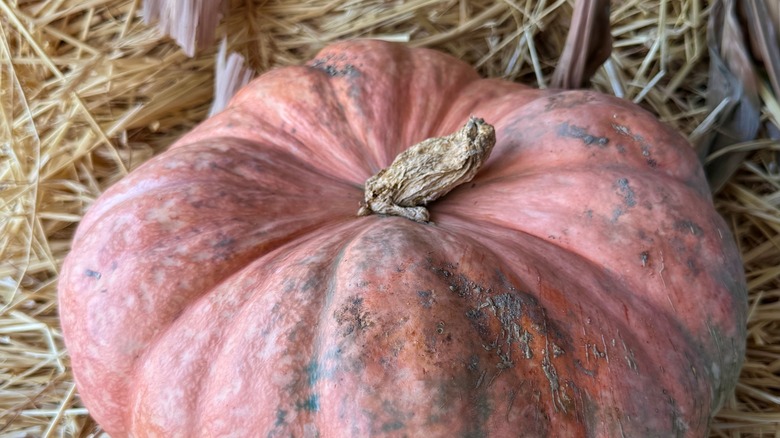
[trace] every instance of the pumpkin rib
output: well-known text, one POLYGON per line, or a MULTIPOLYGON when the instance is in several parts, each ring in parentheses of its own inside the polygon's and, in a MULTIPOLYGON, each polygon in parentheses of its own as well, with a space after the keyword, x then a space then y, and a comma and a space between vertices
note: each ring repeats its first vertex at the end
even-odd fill
MULTIPOLYGON (((625 258, 619 261, 622 270, 631 265, 638 275, 646 271, 640 256, 643 250, 648 252, 661 251, 661 256, 665 253, 670 262, 675 262, 675 252, 665 244, 665 239, 684 238, 689 231, 680 227, 689 222, 689 218, 676 214, 685 207, 700 209, 711 208, 711 202, 702 199, 695 207, 689 204, 670 209, 671 214, 658 218, 658 230, 637 228, 630 231, 624 227, 646 219, 643 215, 634 220, 626 216, 631 222, 623 226, 624 218, 619 218, 616 223, 610 225, 611 229, 603 229, 597 220, 602 213, 596 211, 592 212, 592 218, 587 217, 587 211, 573 211, 567 206, 576 204, 570 203, 568 199, 554 200, 546 198, 533 204, 544 202, 545 208, 533 210, 542 212, 545 221, 555 217, 560 218, 560 223, 568 223, 568 231, 537 227, 532 233, 529 227, 540 220, 534 217, 517 220, 504 214, 501 222, 486 216, 490 212, 465 212, 458 214, 460 218, 469 217, 489 228, 495 227, 531 234, 543 239, 550 240, 557 246, 567 251, 575 253, 592 261, 594 255, 598 256, 608 253, 608 247, 598 248, 577 246, 572 243, 584 239, 584 242, 601 242, 618 232, 623 233, 636 248, 636 258, 634 264, 628 264, 625 258), (585 231, 592 230, 603 234, 582 234, 578 229, 585 231), (579 217, 579 221, 562 221, 566 217, 579 217), (566 206, 564 209, 552 208, 558 204, 566 206), (566 232, 578 234, 566 237, 566 232), (581 222, 582 227, 571 228, 581 222), (523 224, 520 226, 510 226, 510 224, 523 224), (549 216, 552 212, 556 216, 549 216)), ((470 189, 450 193, 451 198, 441 204, 432 206, 433 215, 441 215, 458 212, 448 208, 452 205, 464 206, 485 198, 480 196, 478 189, 489 193, 489 187, 478 185, 470 196, 458 196, 470 189)), ((721 221, 701 225, 707 231, 697 231, 697 233, 709 233, 709 240, 704 236, 693 236, 703 244, 711 244, 716 232, 728 236, 727 226, 721 221)), ((687 188, 683 186, 678 186, 681 190, 677 195, 681 200, 688 195, 687 188)), ((643 192, 637 192, 636 199, 637 205, 642 203, 643 192)), ((732 279, 738 277, 736 264, 732 264, 732 279)), ((738 290, 732 290, 732 296, 736 299, 742 293, 738 290)), ((480 209, 491 205, 480 202, 480 209)), ((545 191, 554 186, 545 185, 545 191)), ((591 190, 590 196, 594 197, 596 193, 591 190)), ((534 193, 527 189, 522 193, 534 193)), ((715 263, 712 257, 707 263, 715 263)), ((679 263, 686 263, 685 257, 679 263)), ((674 202, 667 199, 663 203, 674 202)), ((700 257, 691 253, 690 257, 700 257)), ((604 263, 603 257, 598 263, 604 263)), ((688 264, 694 261, 688 258, 688 264)), ((598 205, 604 202, 595 201, 598 205)), ((583 210, 588 207, 584 204, 583 210)), ((732 245, 731 250, 736 251, 732 245)), ((654 269, 659 269, 657 265, 654 269)))
MULTIPOLYGON (((468 235, 468 233, 456 233, 458 234, 453 234, 453 238, 460 240, 469 240, 469 238, 467 237, 463 237, 468 235)), ((640 357, 641 352, 637 351, 636 353, 638 358, 639 357, 640 357)), ((447 234, 450 234, 450 232, 443 230, 442 231, 447 234)), ((469 247, 474 247, 473 245, 469 245, 469 247)), ((626 337, 626 339, 630 339, 630 335, 629 337, 626 337)), ((482 245, 477 245, 477 247, 481 246, 482 245)), ((509 270, 512 271, 512 269, 509 270)), ((630 333, 630 331, 627 332, 630 333)), ((509 266, 511 265, 506 265, 509 266)))
MULTIPOLYGON (((312 75, 324 78, 323 84, 326 84, 317 95, 320 96, 328 96, 323 101, 333 102, 337 111, 341 116, 343 124, 349 128, 351 133, 350 137, 354 139, 356 145, 361 146, 355 149, 350 150, 348 154, 356 156, 363 163, 365 168, 372 169, 381 163, 380 151, 378 147, 370 147, 364 135, 360 126, 353 122, 353 118, 347 113, 347 109, 353 107, 353 102, 345 102, 341 94, 334 88, 333 77, 328 75, 328 73, 310 65, 308 65, 312 75)), ((343 167, 348 167, 348 161, 342 161, 343 167)), ((310 128, 307 126, 301 128, 310 128)))
MULTIPOLYGON (((447 79, 453 83, 446 86, 451 92, 441 92, 443 100, 450 99, 454 96, 460 96, 463 92, 474 84, 485 80, 474 74, 473 69, 465 63, 453 66, 451 62, 439 52, 426 49, 419 49, 422 50, 408 54, 412 61, 412 76, 416 79, 432 70, 437 77, 432 82, 436 88, 444 86, 447 79), (435 70, 430 67, 436 65, 435 70)), ((411 110, 403 121, 402 127, 406 132, 404 137, 408 143, 399 152, 427 138, 438 137, 448 135, 460 128, 471 116, 482 117, 478 114, 464 114, 454 128, 450 129, 444 124, 452 109, 451 103, 447 102, 442 104, 433 106, 435 112, 427 111, 419 111, 423 114, 415 114, 411 110), (419 118, 430 121, 427 126, 420 127, 419 118), (415 126, 416 130, 408 129, 415 126)), ((413 96, 420 94, 430 94, 431 85, 412 81, 406 89, 407 93, 413 96)), ((388 164, 392 162, 397 154, 389 157, 388 164)), ((412 106, 413 110, 417 110, 417 106, 412 106)))
POLYGON ((355 131, 344 119, 338 99, 333 99, 332 84, 327 76, 305 66, 297 66, 272 71, 254 80, 251 87, 237 94, 227 110, 210 119, 179 142, 184 147, 189 142, 216 135, 243 139, 249 142, 266 144, 275 150, 285 151, 334 178, 349 181, 354 184, 360 184, 369 174, 367 158, 363 140, 352 135, 355 131))
MULTIPOLYGON (((109 218, 107 223, 106 218, 100 211, 109 211, 113 214, 123 211, 134 211, 138 206, 137 197, 131 197, 122 201, 120 205, 112 205, 109 210, 101 210, 100 205, 90 210, 91 217, 94 219, 93 224, 98 224, 102 223, 106 224, 101 228, 105 228, 109 223, 114 221, 109 218)), ((174 193, 176 192, 175 185, 165 186, 157 187, 163 191, 163 192, 147 190, 137 190, 143 193, 138 193, 132 194, 143 197, 139 199, 152 199, 157 196, 161 196, 165 199, 170 199, 170 195, 164 192, 170 188, 174 186, 174 193)), ((353 216, 351 209, 352 205, 356 205, 360 192, 354 188, 355 198, 354 202, 349 200, 350 196, 347 196, 345 205, 349 205, 350 209, 343 208, 344 214, 340 217, 335 218, 335 220, 351 220, 353 216)), ((167 160, 157 160, 153 162, 146 167, 147 171, 154 166, 163 167, 166 162, 170 163, 171 156, 168 155, 167 160)), ((307 229, 300 232, 308 232, 318 228, 322 225, 322 220, 311 222, 307 229)), ((82 229, 86 230, 82 236, 98 232, 93 225, 82 229)), ((220 155, 219 151, 211 148, 206 148, 209 153, 216 157, 220 155)), ((77 236, 74 246, 74 254, 79 253, 79 237, 77 236)), ((314 199, 319 202, 326 202, 330 205, 333 205, 334 199, 314 199)), ((290 239, 289 233, 285 236, 280 237, 277 241, 281 243, 290 239)), ((90 268, 98 272, 106 272, 106 269, 100 269, 90 264, 90 268)), ((326 213, 328 210, 322 210, 323 218, 332 217, 331 213, 326 213)), ((252 253, 245 252, 243 257, 253 257, 252 253)), ((119 186, 112 192, 115 194, 119 192, 121 186, 119 186)), ((324 186, 332 187, 334 184, 328 184, 326 179, 324 186)), ((155 342, 154 338, 150 338, 145 342, 155 342)), ((78 363, 78 355, 75 355, 74 362, 78 363)), ((128 180, 128 183, 135 184, 137 181, 128 180)), ((349 188, 351 192, 354 189, 346 185, 342 187, 349 188)), ((244 161, 240 157, 233 157, 240 161, 244 161)), ((189 151, 186 156, 194 157, 197 155, 190 155, 189 151)), ((199 238, 204 239, 208 236, 201 235, 199 238)), ((187 184, 186 187, 193 187, 193 184, 187 184)), ((253 191, 259 188, 254 186, 253 191)), ((249 252, 257 252, 256 249, 249 252)), ((213 234, 219 233, 216 230, 213 234)), ((270 244, 266 241, 266 245, 270 244)), ((278 228, 281 230, 285 228, 278 228)), ((195 293, 193 290, 191 293, 195 293)), ((82 387, 84 382, 82 381, 82 387)))
MULTIPOLYGON (((379 101, 373 95, 382 93, 374 90, 378 87, 376 79, 363 81, 365 75, 364 68, 371 70, 375 65, 391 65, 394 70, 400 64, 409 61, 406 53, 387 46, 387 50, 367 52, 362 57, 384 58, 370 62, 359 57, 351 58, 336 50, 334 55, 330 54, 327 48, 319 52, 306 66, 317 76, 324 79, 329 98, 336 103, 340 113, 343 117, 346 125, 350 127, 354 137, 362 146, 361 153, 368 153, 372 160, 366 160, 368 173, 363 180, 380 169, 388 158, 386 144, 400 143, 401 138, 396 127, 403 125, 396 120, 386 120, 391 117, 397 117, 397 113, 374 108, 375 105, 385 106, 385 102, 379 101), (385 124, 380 131, 385 132, 385 138, 372 140, 372 134, 376 132, 375 125, 380 119, 374 112, 385 113, 381 119, 385 124)), ((381 79, 392 84, 386 86, 397 91, 391 98, 397 101, 396 107, 405 107, 404 103, 408 100, 408 87, 399 86, 399 78, 383 69, 381 79)))
MULTIPOLYGON (((615 308, 605 309, 603 305, 606 301, 612 301, 612 295, 627 296, 635 301, 627 304, 632 312, 644 311, 647 320, 658 321, 658 315, 670 315, 662 318, 674 327, 669 331, 688 340, 680 345, 670 345, 668 351, 681 358, 685 358, 690 364, 698 359, 698 369, 708 369, 703 364, 702 352, 709 358, 713 358, 712 351, 697 348, 686 351, 680 350, 697 344, 697 337, 687 328, 675 320, 670 311, 659 308, 657 304, 647 301, 642 297, 633 296, 629 294, 617 294, 613 290, 612 294, 603 294, 599 297, 592 299, 592 305, 599 308, 601 312, 607 312, 602 319, 613 323, 617 322, 620 326, 614 329, 624 344, 637 346, 641 350, 632 350, 632 359, 637 365, 640 373, 648 373, 646 364, 653 363, 652 347, 646 347, 640 343, 633 332, 637 329, 622 321, 621 311, 615 308)), ((473 218, 458 217, 465 225, 446 224, 450 227, 457 227, 461 229, 460 238, 467 235, 481 235, 494 245, 502 248, 502 250, 491 249, 483 243, 479 244, 488 250, 512 272, 518 272, 516 263, 508 260, 503 254, 514 254, 517 250, 517 245, 512 245, 508 242, 482 232, 490 227, 473 225, 473 218)), ((593 261, 543 238, 532 234, 524 233, 527 237, 546 247, 553 247, 562 254, 573 255, 586 265, 591 267, 593 272, 602 271, 601 266, 593 261)), ((707 415, 702 409, 705 405, 710 409, 716 409, 719 405, 716 397, 712 397, 708 403, 702 405, 698 399, 692 401, 700 412, 699 418, 707 415)), ((694 380, 686 380, 690 388, 675 391, 679 385, 666 385, 665 391, 678 392, 683 396, 695 390, 694 380)), ((690 377, 685 370, 664 370, 660 368, 651 371, 660 380, 670 372, 676 371, 680 373, 679 377, 690 377)), ((604 274, 617 285, 621 284, 621 279, 614 277, 614 271, 604 274)), ((718 384, 711 386, 712 393, 721 393, 723 381, 718 381, 718 384)), ((531 288, 533 294, 537 296, 544 308, 541 291, 531 288)), ((547 261, 556 260, 554 252, 548 254, 547 261)), ((576 291, 568 290, 560 293, 569 295, 576 291)), ((667 361, 655 359, 661 364, 667 361)), ((626 304, 618 300, 616 304, 626 304)), ((594 289, 586 289, 593 293, 594 289)), ((580 370, 584 375, 586 370, 580 370)), ((612 374, 611 367, 608 373, 612 374)))
MULTIPOLYGON (((321 51, 308 66, 318 65, 327 78, 342 109, 355 109, 349 120, 353 130, 368 132, 369 138, 358 135, 369 149, 375 151, 376 163, 364 179, 390 164, 401 151, 425 139, 451 133, 440 131, 441 120, 450 112, 449 99, 471 84, 482 80, 468 65, 458 60, 454 65, 451 58, 436 51, 425 49, 406 50, 393 44, 374 40, 361 40, 342 43, 337 43, 321 51), (423 93, 428 97, 416 105, 409 105, 410 97, 423 93), (349 56, 340 48, 345 45, 354 46, 363 49, 351 51, 349 56), (371 140, 371 135, 378 131, 386 134, 380 139, 371 140), (396 108, 407 108, 403 113, 396 108)), ((468 113, 457 124, 462 125, 468 118, 468 113)))
MULTIPOLYGON (((509 82, 493 78, 474 80, 467 84, 453 96, 453 102, 447 105, 447 109, 436 129, 435 135, 442 135, 450 133, 460 128, 470 115, 479 117, 496 127, 497 135, 497 146, 502 142, 504 135, 498 132, 510 119, 517 117, 515 113, 533 102, 546 96, 555 91, 534 89, 522 84, 509 82)), ((491 156, 498 156, 496 149, 491 156)))
MULTIPOLYGON (((99 220, 103 212, 122 207, 124 203, 132 204, 140 197, 147 197, 154 191, 162 191, 184 185, 190 185, 199 181, 211 184, 210 180, 198 179, 197 173, 193 176, 188 175, 185 183, 176 180, 176 176, 171 169, 167 169, 167 178, 173 182, 156 185, 148 185, 149 179, 139 180, 130 175, 107 190, 108 194, 105 201, 90 207, 90 214, 82 221, 77 235, 73 238, 77 239, 83 234, 88 234, 93 224, 99 220), (127 189, 129 193, 121 195, 116 192, 127 189)), ((166 167, 165 163, 175 160, 178 155, 188 156, 199 153, 203 153, 216 156, 224 153, 228 148, 238 154, 244 149, 244 156, 247 160, 258 155, 255 147, 249 145, 244 139, 226 138, 219 138, 219 145, 213 140, 190 143, 185 150, 175 149, 157 156, 142 165, 141 172, 148 170, 152 173, 152 168, 166 167)), ((290 179, 287 183, 307 181, 315 177, 323 180, 318 184, 306 184, 307 188, 339 186, 356 190, 358 200, 362 188, 342 179, 323 172, 318 168, 306 165, 297 157, 284 151, 277 151, 277 157, 268 159, 280 163, 289 163, 294 172, 300 172, 299 179, 290 179)), ((293 196, 289 192, 285 197, 289 198, 293 196)), ((322 202, 329 202, 315 197, 322 202)), ((258 188, 257 191, 261 191, 265 188, 258 188)), ((230 168, 224 171, 231 172, 230 168)))
MULTIPOLYGON (((453 223, 448 220, 439 222, 442 226, 451 227, 459 227, 464 235, 471 234, 483 235, 487 239, 504 248, 504 251, 493 251, 497 258, 505 261, 508 267, 512 265, 503 255, 517 252, 516 246, 510 246, 508 241, 497 239, 493 236, 484 234, 484 230, 499 227, 504 228, 503 224, 484 221, 480 221, 474 217, 465 217, 456 213, 439 213, 454 218, 462 224, 453 223)), ((727 362, 730 358, 721 352, 722 348, 718 340, 719 335, 712 335, 714 345, 706 348, 701 343, 701 333, 697 335, 690 329, 676 323, 675 328, 671 332, 686 339, 682 346, 697 346, 697 348, 684 353, 684 357, 690 362, 695 358, 701 358, 704 351, 708 360, 719 361, 719 368, 728 370, 727 362)), ((670 315, 665 319, 674 324, 676 311, 661 308, 658 303, 648 301, 644 298, 629 294, 619 294, 639 301, 636 303, 629 303, 628 308, 635 312, 645 309, 652 309, 645 312, 647 321, 657 321, 656 315, 670 315)), ((508 232, 520 232, 545 246, 552 247, 564 254, 574 255, 584 263, 591 266, 594 271, 602 270, 602 265, 566 246, 562 246, 557 242, 520 229, 510 228, 505 228, 508 232)), ((736 382, 737 374, 730 376, 722 376, 713 380, 718 383, 711 386, 713 396, 710 400, 709 409, 714 410, 718 409, 725 400, 724 388, 729 388, 736 382)), ((623 282, 615 270, 610 269, 607 275, 619 284, 623 282)), ((619 309, 611 309, 612 320, 620 320, 622 316, 619 309)), ((680 346, 670 344, 668 351, 678 352, 680 346)), ((710 368, 704 362, 697 369, 705 369, 709 374, 710 368)), ((609 300, 611 295, 603 294, 603 299, 594 302, 609 300)), ((625 326, 625 333, 631 333, 631 326, 625 326)), ((552 254, 547 260, 555 260, 552 254)), ((540 254, 546 252, 539 249, 540 254)), ((739 357, 733 356, 732 360, 739 357)), ((698 403, 699 399, 693 402, 698 403)), ((623 286, 628 289, 628 285, 623 286)))
MULTIPOLYGON (((264 271, 270 271, 275 266, 284 266, 284 261, 291 253, 300 254, 304 251, 303 247, 337 247, 326 252, 339 252, 350 238, 344 238, 345 233, 349 235, 357 235, 369 225, 356 228, 354 224, 342 223, 325 228, 331 233, 311 236, 291 243, 285 247, 279 248, 257 260, 239 272, 232 275, 189 306, 189 315, 183 315, 181 322, 172 323, 165 339, 157 340, 155 349, 149 352, 147 367, 151 368, 153 373, 157 373, 157 362, 175 353, 169 348, 182 342, 180 331, 185 325, 186 320, 195 318, 194 312, 198 312, 220 290, 227 292, 225 285, 235 284, 238 277, 251 278, 259 267, 264 271)), ((230 361, 231 353, 211 354, 215 352, 224 352, 226 348, 246 344, 239 339, 244 336, 244 322, 249 314, 255 312, 260 299, 265 301, 265 297, 249 293, 247 300, 237 303, 234 313, 222 323, 215 322, 218 332, 218 338, 208 355, 202 354, 198 356, 207 357, 226 358, 227 363, 220 359, 206 366, 204 381, 208 383, 199 389, 199 398, 208 402, 198 405, 202 410, 199 415, 192 414, 194 419, 200 422, 195 430, 210 430, 209 424, 213 422, 208 412, 209 401, 216 397, 214 392, 230 386, 228 381, 223 384, 215 383, 215 377, 231 367, 230 361)), ((267 289, 276 276, 266 276, 253 289, 267 289)), ((327 278, 331 276, 319 268, 311 267, 310 271, 323 278, 327 278)), ((322 263, 332 265, 336 261, 323 258, 322 263)), ((142 410, 139 420, 146 421, 146 416, 142 410)), ((151 379, 154 383, 158 376, 151 375, 151 379)), ((301 363, 299 368, 303 369, 305 364, 301 363)), ((197 376, 203 373, 193 371, 197 376)), ((149 381, 148 377, 140 381, 149 381)), ((317 325, 313 323, 312 330, 317 325)), ((318 305, 310 308, 317 309, 318 305)))
MULTIPOLYGON (((521 105, 511 106, 512 99, 508 98, 501 104, 507 118, 492 118, 494 101, 488 101, 486 106, 479 102, 474 112, 485 114, 484 118, 496 126, 498 141, 491 158, 486 164, 483 174, 495 173, 505 166, 521 169, 536 168, 541 165, 556 169, 562 161, 569 165, 583 164, 588 167, 596 163, 624 163, 638 169, 662 172, 681 180, 705 196, 709 193, 707 187, 698 181, 705 179, 693 151, 685 139, 665 125, 661 125, 649 112, 633 109, 616 98, 585 91, 558 91, 535 94, 521 105), (651 137, 648 127, 659 127, 651 137)), ((520 89, 507 95, 524 94, 520 89)))
MULTIPOLYGON (((149 387, 163 392, 167 386, 189 388, 187 399, 207 401, 213 389, 213 376, 218 370, 227 368, 218 362, 208 363, 211 357, 219 357, 197 351, 203 348, 210 352, 219 352, 227 348, 231 338, 244 333, 239 326, 253 306, 250 301, 242 301, 232 304, 215 299, 215 294, 229 292, 225 286, 235 283, 237 277, 246 278, 252 275, 255 267, 270 264, 276 267, 282 263, 278 258, 290 252, 290 247, 278 248, 237 272, 227 276, 223 281, 211 288, 190 304, 182 315, 168 325, 166 331, 160 335, 153 345, 139 361, 140 369, 139 382, 148 382, 149 387), (225 306, 229 304, 235 307, 230 316, 217 319, 210 319, 212 329, 205 327, 199 333, 183 336, 182 330, 207 309, 213 306, 225 306), (168 360, 190 354, 200 359, 202 364, 183 374, 176 362, 165 364, 168 360), (156 383, 161 377, 156 370, 159 366, 163 366, 178 378, 174 379, 162 377, 163 382, 156 383), (208 334, 213 340, 205 343, 195 342, 200 333, 208 334), (206 384, 200 384, 188 377, 192 375, 199 378, 206 384), (188 383, 184 385, 175 384, 185 378, 188 383), (208 370, 205 373, 197 370, 208 370), (188 342, 191 336, 193 342, 188 342)), ((155 412, 161 410, 164 406, 150 410, 149 405, 154 405, 155 393, 147 395, 138 390, 136 394, 145 396, 133 401, 130 405, 135 406, 134 427, 147 427, 155 412)), ((208 403, 198 403, 200 410, 196 412, 188 411, 180 413, 190 415, 191 420, 184 423, 194 424, 206 417, 209 412, 201 412, 207 408, 208 403)), ((185 436, 197 430, 207 430, 208 421, 197 426, 189 432, 185 432, 185 436)), ((340 229, 349 228, 343 223, 335 227, 340 229)), ((230 385, 217 385, 216 390, 222 389, 230 385)), ((267 283, 272 277, 267 277, 262 280, 267 283)), ((245 298, 252 299, 251 293, 245 298)))

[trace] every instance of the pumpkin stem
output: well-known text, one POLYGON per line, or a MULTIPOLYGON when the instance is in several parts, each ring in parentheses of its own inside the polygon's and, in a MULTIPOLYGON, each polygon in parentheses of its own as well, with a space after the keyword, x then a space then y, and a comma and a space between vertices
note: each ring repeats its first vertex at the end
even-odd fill
POLYGON ((400 216, 419 222, 429 222, 429 214, 424 205, 446 194, 459 185, 471 181, 490 154, 496 142, 494 127, 483 120, 472 116, 463 128, 448 136, 427 139, 411 147, 397 156, 391 165, 368 179, 365 184, 365 199, 358 212, 358 216, 365 216, 373 213, 400 216))

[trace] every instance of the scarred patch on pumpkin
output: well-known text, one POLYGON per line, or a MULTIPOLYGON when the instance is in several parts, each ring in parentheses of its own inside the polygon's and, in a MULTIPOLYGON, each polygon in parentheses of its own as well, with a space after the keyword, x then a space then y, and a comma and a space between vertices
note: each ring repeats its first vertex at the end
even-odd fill
POLYGON ((420 305, 424 308, 429 309, 431 308, 434 302, 433 291, 426 291, 422 290, 417 292, 418 297, 420 305))
POLYGON ((371 318, 371 314, 363 309, 363 298, 358 296, 353 296, 348 298, 347 302, 341 306, 342 307, 333 314, 340 328, 342 336, 347 336, 355 332, 359 332, 373 325, 371 318))
POLYGON ((472 359, 466 362, 466 366, 474 375, 476 388, 490 388, 501 375, 518 366, 527 370, 535 368, 548 380, 552 405, 556 412, 567 413, 573 409, 572 401, 553 362, 565 355, 572 344, 571 339, 561 333, 554 322, 548 319, 546 310, 536 298, 520 290, 501 272, 497 270, 493 279, 488 283, 476 282, 460 272, 458 266, 452 263, 438 263, 429 258, 430 269, 444 281, 450 291, 458 297, 471 303, 473 307, 465 311, 465 317, 477 336, 484 351, 489 352, 497 361, 483 366, 472 359))
POLYGON ((618 193, 622 196, 624 203, 626 207, 632 207, 636 206, 636 197, 634 191, 630 186, 628 178, 621 178, 616 181, 616 185, 618 193))
POLYGON ((357 76, 360 74, 357 68, 352 64, 346 62, 347 58, 344 56, 326 56, 328 57, 313 60, 310 65, 316 69, 324 72, 332 77, 351 76, 357 76))
POLYGON ((603 148, 609 143, 609 139, 606 137, 594 135, 587 132, 585 128, 578 126, 569 124, 568 122, 564 122, 559 127, 557 132, 559 136, 573 138, 582 140, 585 145, 594 145, 603 148))
POLYGON ((617 133, 628 137, 635 142, 639 144, 642 155, 645 159, 646 162, 649 167, 654 168, 658 167, 658 162, 652 157, 650 152, 652 147, 641 135, 633 134, 630 129, 626 126, 613 123, 612 126, 617 133))

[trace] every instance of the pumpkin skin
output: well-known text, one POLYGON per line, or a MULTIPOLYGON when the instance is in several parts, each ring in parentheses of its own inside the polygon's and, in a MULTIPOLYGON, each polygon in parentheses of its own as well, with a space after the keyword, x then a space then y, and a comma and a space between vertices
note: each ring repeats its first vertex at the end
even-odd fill
POLYGON ((685 139, 631 103, 589 91, 539 90, 504 81, 481 79, 468 65, 439 52, 374 41, 351 41, 329 46, 307 65, 270 71, 243 89, 223 112, 208 120, 105 192, 83 217, 62 270, 59 285, 62 328, 80 395, 91 414, 111 436, 561 436, 704 436, 712 415, 735 386, 745 347, 746 287, 739 254, 727 227, 714 210, 701 167, 685 139), (397 217, 355 216, 366 179, 390 163, 400 151, 422 140, 456 131, 473 114, 495 125, 497 140, 492 155, 475 179, 428 206, 433 223, 423 224, 397 217))

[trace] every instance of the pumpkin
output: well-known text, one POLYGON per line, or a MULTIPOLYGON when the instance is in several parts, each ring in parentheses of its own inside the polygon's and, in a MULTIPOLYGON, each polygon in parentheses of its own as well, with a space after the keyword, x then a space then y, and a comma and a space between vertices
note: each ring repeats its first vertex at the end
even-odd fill
POLYGON ((105 192, 89 210, 77 230, 59 281, 61 324, 81 398, 93 416, 111 436, 238 436, 604 436, 704 436, 713 414, 734 389, 745 348, 746 288, 739 253, 727 226, 714 209, 700 164, 685 139, 634 104, 590 91, 541 90, 496 79, 482 79, 466 64, 440 52, 375 41, 352 41, 330 45, 308 64, 269 71, 240 91, 224 111, 206 121, 105 192), (422 207, 429 216, 408 218, 366 211, 364 183, 408 147, 477 125, 477 117, 492 126, 496 144, 475 177, 422 207))

